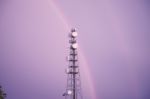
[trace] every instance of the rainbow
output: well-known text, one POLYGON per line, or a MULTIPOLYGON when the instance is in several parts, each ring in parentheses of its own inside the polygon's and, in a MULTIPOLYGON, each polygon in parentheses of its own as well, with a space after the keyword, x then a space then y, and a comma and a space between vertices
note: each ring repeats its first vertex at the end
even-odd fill
MULTIPOLYGON (((126 40, 125 35, 127 33, 124 33, 129 31, 124 31, 120 24, 120 20, 122 20, 118 17, 117 16, 117 12, 116 14, 114 10, 113 12, 113 7, 110 2, 106 1, 102 1, 105 2, 107 9, 106 9, 108 13, 107 12, 108 16, 112 16, 110 17, 109 17, 111 26, 115 32, 116 33, 115 35, 119 43, 118 43, 120 46, 121 52, 124 53, 124 59, 128 61, 128 65, 132 66, 129 69, 128 67, 128 71, 129 75, 128 73, 130 84, 134 87, 131 89, 131 93, 134 97, 138 97, 139 89, 138 90, 138 85, 135 70, 134 72, 134 67, 131 65, 133 65, 132 61, 129 60, 133 60, 129 57, 132 53, 130 49, 130 47, 126 40), (116 24, 111 24, 114 23, 116 24)), ((91 78, 93 78, 89 68, 88 61, 87 63, 86 58, 83 52, 85 52, 81 49, 81 45, 79 49, 80 60, 80 64, 83 71, 85 76, 84 75, 84 79, 86 79, 89 89, 90 97, 90 99, 98 99, 96 93, 96 89, 94 85, 93 79, 91 78)), ((68 20, 66 18, 63 12, 59 7, 58 5, 57 7, 57 2, 50 0, 46 0, 48 1, 50 6, 54 11, 59 18, 63 25, 65 30, 70 31, 70 30, 72 27, 72 26, 68 20)))

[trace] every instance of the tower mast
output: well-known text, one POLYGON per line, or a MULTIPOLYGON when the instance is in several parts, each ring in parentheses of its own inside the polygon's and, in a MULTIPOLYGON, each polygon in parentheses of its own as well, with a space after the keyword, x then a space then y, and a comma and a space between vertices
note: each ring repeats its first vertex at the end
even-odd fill
POLYGON ((78 54, 77 50, 78 46, 77 41, 78 32, 77 34, 76 29, 72 29, 70 35, 69 34, 70 40, 69 39, 70 47, 70 52, 68 58, 69 64, 66 70, 67 76, 67 85, 66 92, 62 95, 65 96, 65 99, 84 99, 82 98, 81 87, 80 74, 79 70, 78 59, 78 54))

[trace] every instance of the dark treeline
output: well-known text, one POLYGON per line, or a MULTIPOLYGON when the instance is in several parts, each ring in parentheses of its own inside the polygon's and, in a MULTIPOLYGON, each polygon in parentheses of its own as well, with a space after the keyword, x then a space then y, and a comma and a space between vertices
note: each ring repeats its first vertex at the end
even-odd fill
POLYGON ((6 94, 3 90, 1 84, 0 87, 0 99, 5 99, 6 95, 6 94))

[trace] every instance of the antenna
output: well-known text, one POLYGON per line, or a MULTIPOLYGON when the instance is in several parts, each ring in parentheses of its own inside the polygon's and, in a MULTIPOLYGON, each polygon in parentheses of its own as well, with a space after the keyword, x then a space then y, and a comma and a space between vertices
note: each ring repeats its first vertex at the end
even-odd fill
POLYGON ((75 28, 74 28, 70 30, 72 31, 71 32, 69 36, 70 38, 69 42, 70 44, 70 52, 68 58, 68 62, 69 62, 68 66, 66 70, 67 78, 67 85, 66 92, 62 95, 65 96, 65 99, 83 99, 81 90, 81 86, 80 75, 78 63, 78 56, 77 47, 78 49, 77 38, 78 34, 75 28))

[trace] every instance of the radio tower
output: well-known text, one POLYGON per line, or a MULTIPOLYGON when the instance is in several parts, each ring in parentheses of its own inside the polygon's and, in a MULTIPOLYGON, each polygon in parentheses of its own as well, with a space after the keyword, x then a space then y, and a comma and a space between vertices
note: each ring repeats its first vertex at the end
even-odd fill
POLYGON ((69 39, 70 47, 70 52, 68 57, 67 58, 69 62, 68 67, 66 70, 67 76, 67 85, 66 92, 62 95, 65 96, 65 99, 83 99, 81 91, 81 86, 80 75, 78 63, 78 54, 77 50, 78 46, 76 37, 78 36, 78 32, 77 34, 76 29, 72 29, 70 35, 69 34, 70 40, 69 39))

